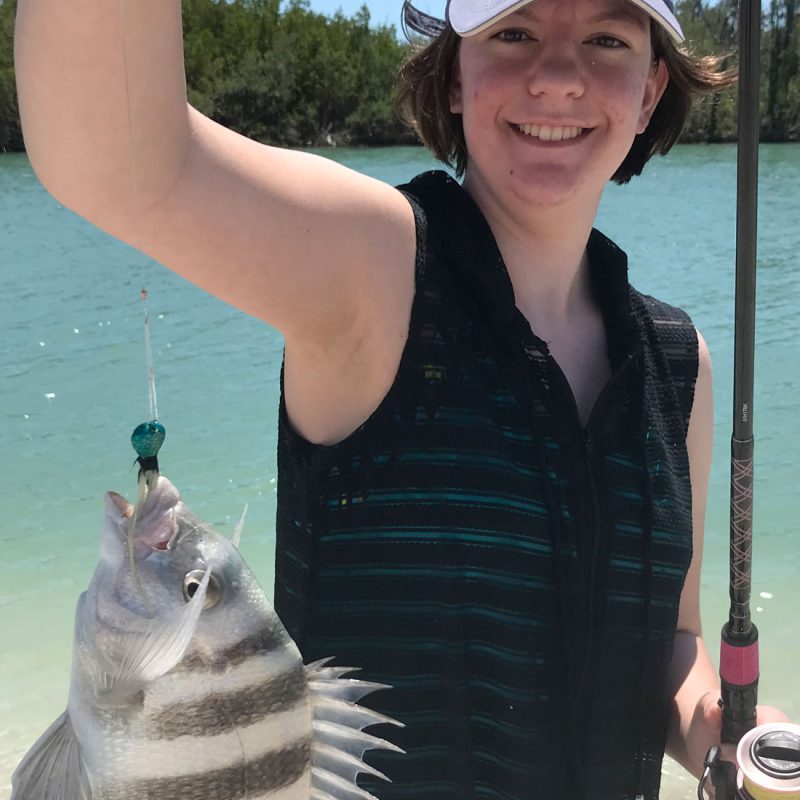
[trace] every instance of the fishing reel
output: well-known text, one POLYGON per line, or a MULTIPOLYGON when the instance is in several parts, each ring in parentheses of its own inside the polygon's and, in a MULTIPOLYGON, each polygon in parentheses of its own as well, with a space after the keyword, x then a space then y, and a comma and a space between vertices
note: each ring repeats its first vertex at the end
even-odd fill
POLYGON ((800 800, 800 725, 788 723, 770 723, 750 730, 739 742, 737 750, 738 769, 733 763, 722 760, 720 746, 711 747, 706 758, 704 772, 698 787, 698 800, 705 800, 704 790, 710 780, 715 790, 716 800, 800 800))

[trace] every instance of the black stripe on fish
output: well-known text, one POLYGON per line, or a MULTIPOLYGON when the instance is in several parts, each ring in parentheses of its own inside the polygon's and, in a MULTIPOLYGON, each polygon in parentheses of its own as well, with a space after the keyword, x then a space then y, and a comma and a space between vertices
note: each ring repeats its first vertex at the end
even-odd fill
MULTIPOLYGON (((311 738, 308 737, 280 750, 270 752, 245 764, 204 772, 166 778, 138 780, 106 787, 101 792, 102 800, 242 800, 275 791, 291 784, 298 780, 309 766, 311 754, 311 738)), ((148 765, 142 764, 144 770, 148 765)))
POLYGON ((291 709, 301 700, 306 690, 307 682, 306 673, 302 664, 298 662, 297 666, 288 671, 253 686, 228 692, 220 691, 187 701, 174 703, 151 717, 148 721, 147 738, 167 740, 186 735, 193 736, 212 736, 252 724, 270 715, 291 709))
POLYGON ((285 630, 280 626, 276 626, 270 630, 261 630, 252 636, 244 638, 225 651, 208 654, 197 651, 191 652, 177 665, 174 671, 207 670, 215 672, 223 672, 229 667, 242 663, 252 656, 263 654, 282 649, 290 640, 285 630))

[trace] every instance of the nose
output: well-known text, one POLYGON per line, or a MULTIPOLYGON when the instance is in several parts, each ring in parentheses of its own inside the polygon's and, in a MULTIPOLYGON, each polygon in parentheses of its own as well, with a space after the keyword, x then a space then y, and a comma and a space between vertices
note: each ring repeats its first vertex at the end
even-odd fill
POLYGON ((536 56, 530 66, 528 85, 530 93, 535 96, 546 95, 569 97, 579 97, 585 90, 581 63, 577 52, 571 44, 561 43, 546 44, 541 43, 536 56))

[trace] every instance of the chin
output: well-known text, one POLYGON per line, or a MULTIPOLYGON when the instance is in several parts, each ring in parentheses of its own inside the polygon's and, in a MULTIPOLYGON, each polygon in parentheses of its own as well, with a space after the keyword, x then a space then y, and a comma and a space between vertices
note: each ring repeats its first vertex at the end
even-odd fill
POLYGON ((567 204, 576 199, 579 193, 580 186, 575 177, 556 169, 517 168, 508 176, 511 191, 516 199, 527 206, 538 208, 555 208, 567 204))

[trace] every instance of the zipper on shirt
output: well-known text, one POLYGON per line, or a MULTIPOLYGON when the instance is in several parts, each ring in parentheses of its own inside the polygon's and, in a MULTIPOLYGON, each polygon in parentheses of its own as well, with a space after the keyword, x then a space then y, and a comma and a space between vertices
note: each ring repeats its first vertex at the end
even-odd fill
POLYGON ((582 427, 574 394, 561 368, 548 351, 547 356, 551 372, 562 383, 562 387, 568 397, 574 429, 581 442, 584 465, 585 481, 589 496, 589 512, 587 516, 587 529, 591 532, 592 538, 587 582, 586 601, 583 617, 585 635, 581 639, 584 643, 575 693, 575 705, 569 710, 572 716, 579 708, 584 694, 594 646, 595 634, 594 630, 596 585, 599 566, 601 537, 597 525, 601 513, 592 461, 594 442, 593 437, 609 398, 641 351, 641 344, 630 353, 604 386, 591 411, 586 427, 582 427))
MULTIPOLYGON (((589 567, 589 576, 587 589, 586 628, 586 639, 587 645, 581 672, 581 681, 579 688, 582 692, 594 637, 593 630, 597 573, 599 567, 600 543, 601 538, 597 526, 601 513, 597 492, 597 485, 592 467, 593 441, 592 435, 597 429, 597 422, 608 403, 608 399, 612 391, 619 383, 641 350, 639 346, 626 357, 626 359, 608 381, 593 407, 586 427, 582 432, 585 471, 590 501, 589 526, 593 536, 589 567)), ((575 418, 579 425, 577 406, 573 394, 572 401, 575 418)))

